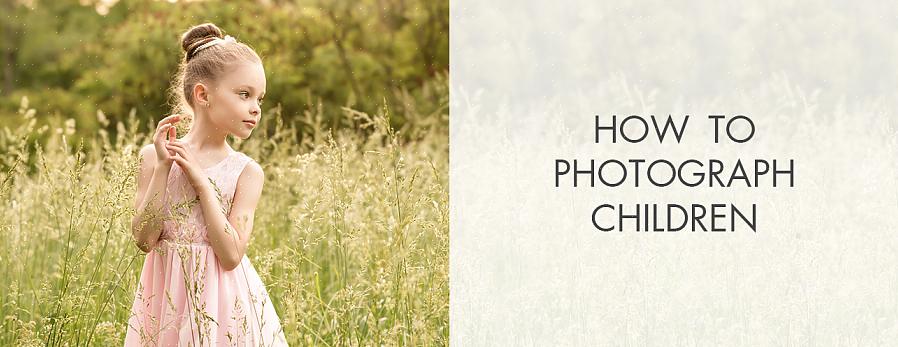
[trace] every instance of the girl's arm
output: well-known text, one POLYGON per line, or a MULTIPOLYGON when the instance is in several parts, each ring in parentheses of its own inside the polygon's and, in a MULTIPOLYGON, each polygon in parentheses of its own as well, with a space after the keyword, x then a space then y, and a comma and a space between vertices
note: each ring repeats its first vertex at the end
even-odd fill
POLYGON ((254 212, 261 195, 264 179, 264 172, 257 162, 250 161, 239 176, 229 215, 226 216, 212 184, 198 184, 197 192, 206 225, 208 239, 223 268, 228 271, 232 270, 240 264, 245 253, 253 226, 254 212))
POLYGON ((150 144, 142 148, 140 152, 141 162, 140 172, 138 178, 138 189, 135 204, 136 213, 132 219, 131 231, 138 248, 145 252, 150 252, 156 245, 162 230, 162 223, 164 219, 162 202, 168 177, 172 163, 157 162, 154 146, 150 144))
POLYGON ((140 152, 140 171, 138 177, 138 189, 135 199, 135 215, 132 219, 131 228, 132 235, 139 248, 144 252, 148 252, 154 249, 162 231, 162 223, 166 216, 163 215, 162 203, 166 189, 167 181, 172 164, 171 153, 165 149, 165 145, 176 138, 176 131, 173 125, 181 120, 181 115, 174 114, 166 117, 159 121, 153 136, 153 143, 142 148, 140 152))

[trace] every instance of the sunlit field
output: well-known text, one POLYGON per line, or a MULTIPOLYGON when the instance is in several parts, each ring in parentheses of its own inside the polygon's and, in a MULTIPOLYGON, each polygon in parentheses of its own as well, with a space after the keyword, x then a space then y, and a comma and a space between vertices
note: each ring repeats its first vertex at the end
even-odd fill
MULTIPOLYGON (((267 288, 291 346, 448 345, 448 107, 431 114, 419 114, 407 104, 397 116, 389 106, 372 115, 343 108, 345 126, 332 131, 323 128, 321 105, 311 107, 295 122, 284 122, 277 108, 267 109, 258 128, 249 140, 232 139, 231 146, 260 162, 267 177, 255 218, 255 225, 247 254, 267 288), (390 118, 401 117, 404 121, 402 129, 391 128, 390 118)), ((119 345, 126 334, 128 317, 145 255, 133 244, 130 232, 139 148, 151 142, 152 126, 133 117, 112 120, 98 112, 98 122, 115 131, 115 136, 103 129, 91 138, 77 138, 75 121, 40 126, 41 110, 31 109, 25 98, 14 122, 5 124, 0 135, 0 266, 4 272, 0 285, 0 346, 54 346, 119 345)), ((447 105, 448 93, 438 86, 427 92, 447 105)))

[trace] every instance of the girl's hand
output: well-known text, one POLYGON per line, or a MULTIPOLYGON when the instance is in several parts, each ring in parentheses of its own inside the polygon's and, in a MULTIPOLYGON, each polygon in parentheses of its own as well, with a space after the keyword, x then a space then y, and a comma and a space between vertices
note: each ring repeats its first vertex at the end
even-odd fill
POLYGON ((177 163, 186 174, 189 182, 194 188, 198 192, 207 185, 209 184, 208 177, 202 168, 197 163, 191 152, 188 148, 186 143, 176 140, 172 141, 169 141, 165 146, 167 150, 174 153, 171 157, 172 160, 177 163))
POLYGON ((166 148, 166 144, 176 139, 176 130, 173 125, 182 119, 179 114, 173 114, 159 121, 153 137, 154 145, 158 163, 171 166, 172 162, 172 157, 175 153, 166 148))

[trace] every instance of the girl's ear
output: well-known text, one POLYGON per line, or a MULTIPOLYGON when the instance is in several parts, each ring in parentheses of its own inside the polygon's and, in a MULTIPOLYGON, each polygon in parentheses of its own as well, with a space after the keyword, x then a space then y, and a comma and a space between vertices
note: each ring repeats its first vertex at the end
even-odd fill
POLYGON ((193 91, 194 99, 197 105, 198 106, 207 104, 209 101, 208 88, 202 83, 195 83, 193 91))

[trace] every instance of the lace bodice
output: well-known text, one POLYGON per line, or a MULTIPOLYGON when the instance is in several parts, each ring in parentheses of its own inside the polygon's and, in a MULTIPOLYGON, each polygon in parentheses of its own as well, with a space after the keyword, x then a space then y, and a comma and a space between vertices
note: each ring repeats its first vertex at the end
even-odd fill
MULTIPOLYGON (((167 217, 163 224, 163 231, 160 239, 164 240, 168 239, 177 242, 208 243, 203 213, 196 192, 188 180, 186 174, 176 162, 172 167, 168 177, 167 191, 164 200, 164 211, 167 217)), ((237 184, 237 180, 245 167, 252 159, 241 152, 233 151, 217 164, 204 169, 213 184, 226 215, 229 214, 237 184)))

